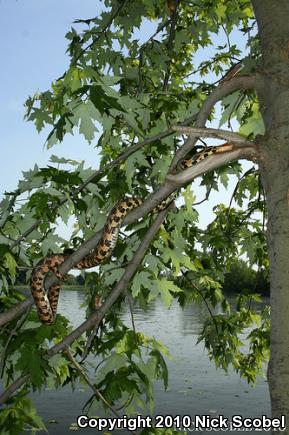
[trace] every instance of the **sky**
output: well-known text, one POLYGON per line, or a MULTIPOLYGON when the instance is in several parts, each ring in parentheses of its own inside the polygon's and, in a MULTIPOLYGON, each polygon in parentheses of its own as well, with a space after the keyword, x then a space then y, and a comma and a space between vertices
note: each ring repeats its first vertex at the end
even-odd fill
POLYGON ((78 160, 86 159, 92 166, 97 167, 96 150, 87 144, 81 136, 68 136, 63 143, 49 150, 44 149, 44 145, 48 130, 44 133, 38 134, 32 122, 27 122, 23 119, 25 112, 24 103, 28 96, 32 95, 37 91, 46 91, 50 86, 51 82, 61 75, 68 65, 68 57, 65 53, 67 46, 67 41, 65 37, 75 19, 91 17, 98 14, 100 2, 95 0, 17 0, 0 0, 0 49, 2 64, 0 75, 0 146, 1 152, 0 187, 0 194, 16 187, 22 172, 32 168, 36 162, 40 167, 47 163, 52 153, 78 160))
MULTIPOLYGON (((66 136, 63 142, 49 150, 45 149, 44 145, 49 129, 38 134, 33 123, 24 121, 24 103, 26 99, 37 91, 44 91, 49 89, 51 82, 62 75, 68 65, 69 59, 66 54, 67 42, 65 35, 70 29, 74 20, 80 18, 90 18, 96 16, 101 10, 103 2, 96 0, 0 0, 0 49, 2 64, 0 76, 0 133, 1 166, 0 173, 0 197, 7 191, 15 189, 23 171, 33 168, 34 164, 43 167, 48 163, 51 154, 73 159, 80 161, 85 160, 85 165, 98 169, 97 151, 80 136, 66 136)), ((220 193, 215 193, 210 204, 203 204, 198 209, 201 215, 201 227, 205 225, 214 218, 211 210, 213 205, 219 202, 228 202, 229 194, 220 186, 220 193)), ((199 189, 199 195, 198 199, 202 199, 202 194, 199 189)))

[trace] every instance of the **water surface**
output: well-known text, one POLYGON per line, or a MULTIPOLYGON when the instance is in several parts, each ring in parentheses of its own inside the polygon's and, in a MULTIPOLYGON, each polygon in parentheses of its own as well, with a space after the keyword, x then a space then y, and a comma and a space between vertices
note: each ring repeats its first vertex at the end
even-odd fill
MULTIPOLYGON (((209 415, 214 416, 223 415, 229 419, 234 415, 238 414, 244 417, 259 417, 263 414, 270 415, 270 410, 268 386, 264 378, 259 378, 257 385, 254 389, 231 370, 227 374, 220 370, 216 370, 214 362, 210 362, 203 344, 196 344, 198 335, 207 312, 205 306, 193 305, 189 306, 182 310, 175 302, 169 311, 164 308, 161 301, 154 301, 146 313, 137 308, 134 309, 136 329, 163 342, 169 349, 174 359, 167 361, 169 372, 169 389, 165 391, 161 382, 157 382, 155 386, 155 414, 172 415, 209 415)), ((56 391, 48 390, 43 393, 33 395, 37 409, 47 425, 50 435, 71 434, 70 424, 76 423, 76 417, 82 413, 82 407, 91 394, 90 390, 84 390, 81 386, 72 392, 70 386, 56 391), (55 419, 58 423, 47 423, 55 419)), ((85 318, 85 309, 80 307, 84 300, 84 293, 80 291, 62 291, 58 311, 68 317, 74 326, 81 324, 85 318)), ((121 316, 122 320, 131 328, 129 309, 125 309, 121 316)), ((95 429, 79 429, 76 433, 100 433, 95 429)), ((269 432, 252 431, 259 434, 269 432)), ((127 433, 126 431, 118 432, 113 433, 127 433)))

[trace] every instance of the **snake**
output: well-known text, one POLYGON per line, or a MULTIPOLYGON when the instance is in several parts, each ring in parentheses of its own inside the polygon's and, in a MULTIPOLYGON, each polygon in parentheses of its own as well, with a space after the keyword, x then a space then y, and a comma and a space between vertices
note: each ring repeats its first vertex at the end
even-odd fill
MULTIPOLYGON (((60 253, 49 255, 39 261, 33 269, 31 275, 30 283, 31 291, 40 321, 44 324, 50 325, 54 323, 56 316, 58 302, 60 290, 60 283, 51 285, 46 294, 45 288, 45 278, 50 271, 57 277, 59 281, 64 281, 65 277, 59 272, 59 267, 71 254, 60 253)), ((114 206, 110 212, 106 221, 101 238, 93 250, 72 268, 81 270, 94 267, 106 261, 111 255, 116 245, 120 228, 125 218, 130 211, 140 206, 143 202, 142 198, 132 197, 125 197, 114 206)), ((220 146, 216 146, 208 147, 201 151, 195 154, 192 158, 182 161, 178 167, 183 170, 201 162, 208 157, 216 153, 222 153, 232 149, 232 144, 226 143, 220 146)), ((175 198, 170 195, 151 211, 156 213, 166 208, 175 198)))

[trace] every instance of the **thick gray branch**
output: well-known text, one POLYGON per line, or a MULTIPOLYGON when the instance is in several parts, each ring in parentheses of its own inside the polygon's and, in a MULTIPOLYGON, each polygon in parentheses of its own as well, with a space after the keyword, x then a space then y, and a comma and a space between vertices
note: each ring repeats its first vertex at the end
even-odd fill
MULTIPOLYGON (((88 184, 92 182, 97 178, 104 174, 109 170, 118 165, 121 161, 125 160, 130 156, 146 145, 157 141, 165 138, 173 134, 174 132, 173 128, 169 128, 169 129, 154 136, 146 139, 131 146, 114 160, 108 163, 96 171, 74 190, 72 194, 76 195, 82 191, 88 184)), ((23 234, 10 245, 11 249, 15 247, 23 240, 36 228, 41 224, 42 220, 41 218, 33 223, 23 234)), ((188 125, 196 120, 198 114, 194 114, 185 119, 185 120, 178 125, 183 126, 188 125)), ((57 208, 66 202, 69 197, 65 196, 58 202, 57 208)))
MULTIPOLYGON (((239 89, 248 89, 259 86, 258 75, 247 76, 235 77, 215 89, 207 98, 198 114, 187 118, 181 125, 188 124, 196 119, 196 127, 200 128, 204 128, 207 119, 215 103, 227 95, 239 89)), ((143 205, 134 210, 128 215, 123 224, 126 225, 132 223, 149 212, 165 198, 181 186, 180 178, 167 177, 166 183, 155 192, 149 196, 143 205)), ((59 271, 64 275, 76 264, 96 246, 101 237, 102 230, 100 230, 86 242, 61 265, 59 271)), ((31 295, 27 300, 19 304, 10 310, 0 315, 0 326, 10 321, 25 311, 33 302, 31 295)), ((183 159, 186 155, 194 146, 199 135, 190 136, 182 147, 177 152, 170 167, 170 172, 174 171, 178 162, 183 159)), ((151 138, 135 145, 129 149, 113 162, 110 163, 95 173, 93 178, 123 159, 134 152, 146 143, 150 143, 153 139, 151 138)), ((58 281, 53 275, 47 279, 46 284, 47 288, 58 281)), ((167 137, 175 131, 171 128, 158 137, 167 137)), ((195 171, 199 174, 195 175, 192 179, 203 173, 204 169, 203 162, 198 168, 203 171, 195 171)), ((20 241, 27 235, 26 231, 15 243, 20 241)))
MULTIPOLYGON (((158 204, 175 190, 171 183, 167 183, 166 185, 162 186, 145 201, 143 205, 134 210, 137 213, 130 213, 123 223, 123 227, 134 222, 148 213, 158 204)), ((103 232, 103 228, 97 232, 89 239, 77 250, 72 254, 60 265, 59 270, 62 275, 66 275, 70 269, 93 250, 97 245, 101 238, 103 232)), ((0 315, 0 327, 23 313, 27 308, 33 304, 33 299, 30 295, 26 300, 18 304, 11 309, 0 315)), ((57 283, 58 279, 52 275, 45 280, 45 287, 48 288, 52 285, 57 283)))
MULTIPOLYGON (((205 101, 202 107, 198 113, 197 118, 195 123, 195 127, 200 128, 204 128, 208 118, 215 104, 223 98, 228 95, 238 90, 243 89, 257 89, 259 86, 259 75, 251 75, 249 76, 245 76, 235 77, 223 83, 214 90, 208 97, 205 101)), ((199 135, 191 135, 180 149, 176 153, 170 168, 170 172, 173 172, 177 166, 178 162, 184 159, 187 154, 195 145, 199 135)))
POLYGON ((33 300, 32 296, 28 296, 27 299, 22 302, 19 303, 9 310, 8 310, 0 315, 0 326, 2 326, 19 316, 27 309, 32 305, 33 301, 33 300))
MULTIPOLYGON (((168 208, 159 213, 144 237, 134 255, 133 259, 127 267, 122 277, 108 296, 99 310, 93 314, 84 322, 64 339, 49 349, 49 350, 45 356, 45 358, 49 359, 53 356, 67 347, 75 340, 80 337, 83 333, 99 324, 105 315, 120 295, 127 287, 130 281, 137 270, 144 256, 146 251, 152 242, 167 214, 168 208)), ((0 397, 0 404, 5 403, 12 394, 30 379, 30 375, 28 374, 19 378, 4 391, 0 397)))
POLYGON ((229 162, 243 158, 250 160, 255 160, 257 156, 257 152, 256 148, 252 145, 248 146, 241 146, 237 147, 230 151, 218 154, 211 155, 204 160, 197 164, 175 175, 171 174, 167 174, 167 180, 177 185, 181 186, 190 182, 197 177, 205 172, 210 171, 217 168, 229 163, 229 162))
POLYGON ((178 132, 196 137, 196 136, 201 137, 206 137, 217 138, 225 140, 233 143, 251 146, 253 143, 249 141, 244 137, 240 134, 220 129, 206 128, 188 127, 176 125, 177 126, 173 126, 173 129, 178 132))

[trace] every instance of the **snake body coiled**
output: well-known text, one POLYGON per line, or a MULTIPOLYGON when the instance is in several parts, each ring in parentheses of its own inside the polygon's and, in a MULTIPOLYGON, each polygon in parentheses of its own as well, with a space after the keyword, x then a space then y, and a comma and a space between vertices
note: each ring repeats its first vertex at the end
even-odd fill
MULTIPOLYGON (((58 301, 60 286, 59 284, 52 285, 49 290, 47 295, 44 288, 44 281, 47 273, 51 271, 59 280, 63 281, 64 277, 60 273, 58 268, 68 257, 68 255, 62 254, 54 254, 46 257, 37 264, 33 270, 31 277, 31 291, 37 310, 39 318, 42 323, 49 324, 53 323, 55 319, 58 301)), ((76 269, 88 269, 97 266, 109 258, 117 242, 119 232, 122 222, 130 211, 142 204, 141 198, 125 198, 113 207, 107 219, 101 239, 96 247, 90 254, 83 258, 80 262, 72 267, 76 269)), ((167 207, 172 200, 170 196, 152 211, 155 213, 167 207)))
MULTIPOLYGON (((60 288, 60 284, 56 284, 51 286, 46 294, 44 283, 47 273, 52 272, 61 281, 65 280, 63 276, 57 268, 68 258, 68 255, 62 254, 53 254, 42 259, 33 269, 30 283, 32 296, 37 309, 39 319, 45 324, 51 324, 55 321, 60 288)), ((142 204, 142 199, 133 197, 134 198, 125 198, 113 207, 108 217, 100 240, 94 250, 73 267, 80 270, 91 268, 100 264, 104 261, 109 258, 116 244, 120 228, 125 218, 130 211, 142 204)), ((202 151, 194 155, 191 159, 185 160, 181 163, 180 168, 185 169, 200 162, 209 156, 219 152, 225 152, 232 149, 232 145, 227 143, 218 147, 209 147, 202 151)), ((152 211, 155 213, 164 209, 172 202, 173 198, 168 197, 152 211)))

